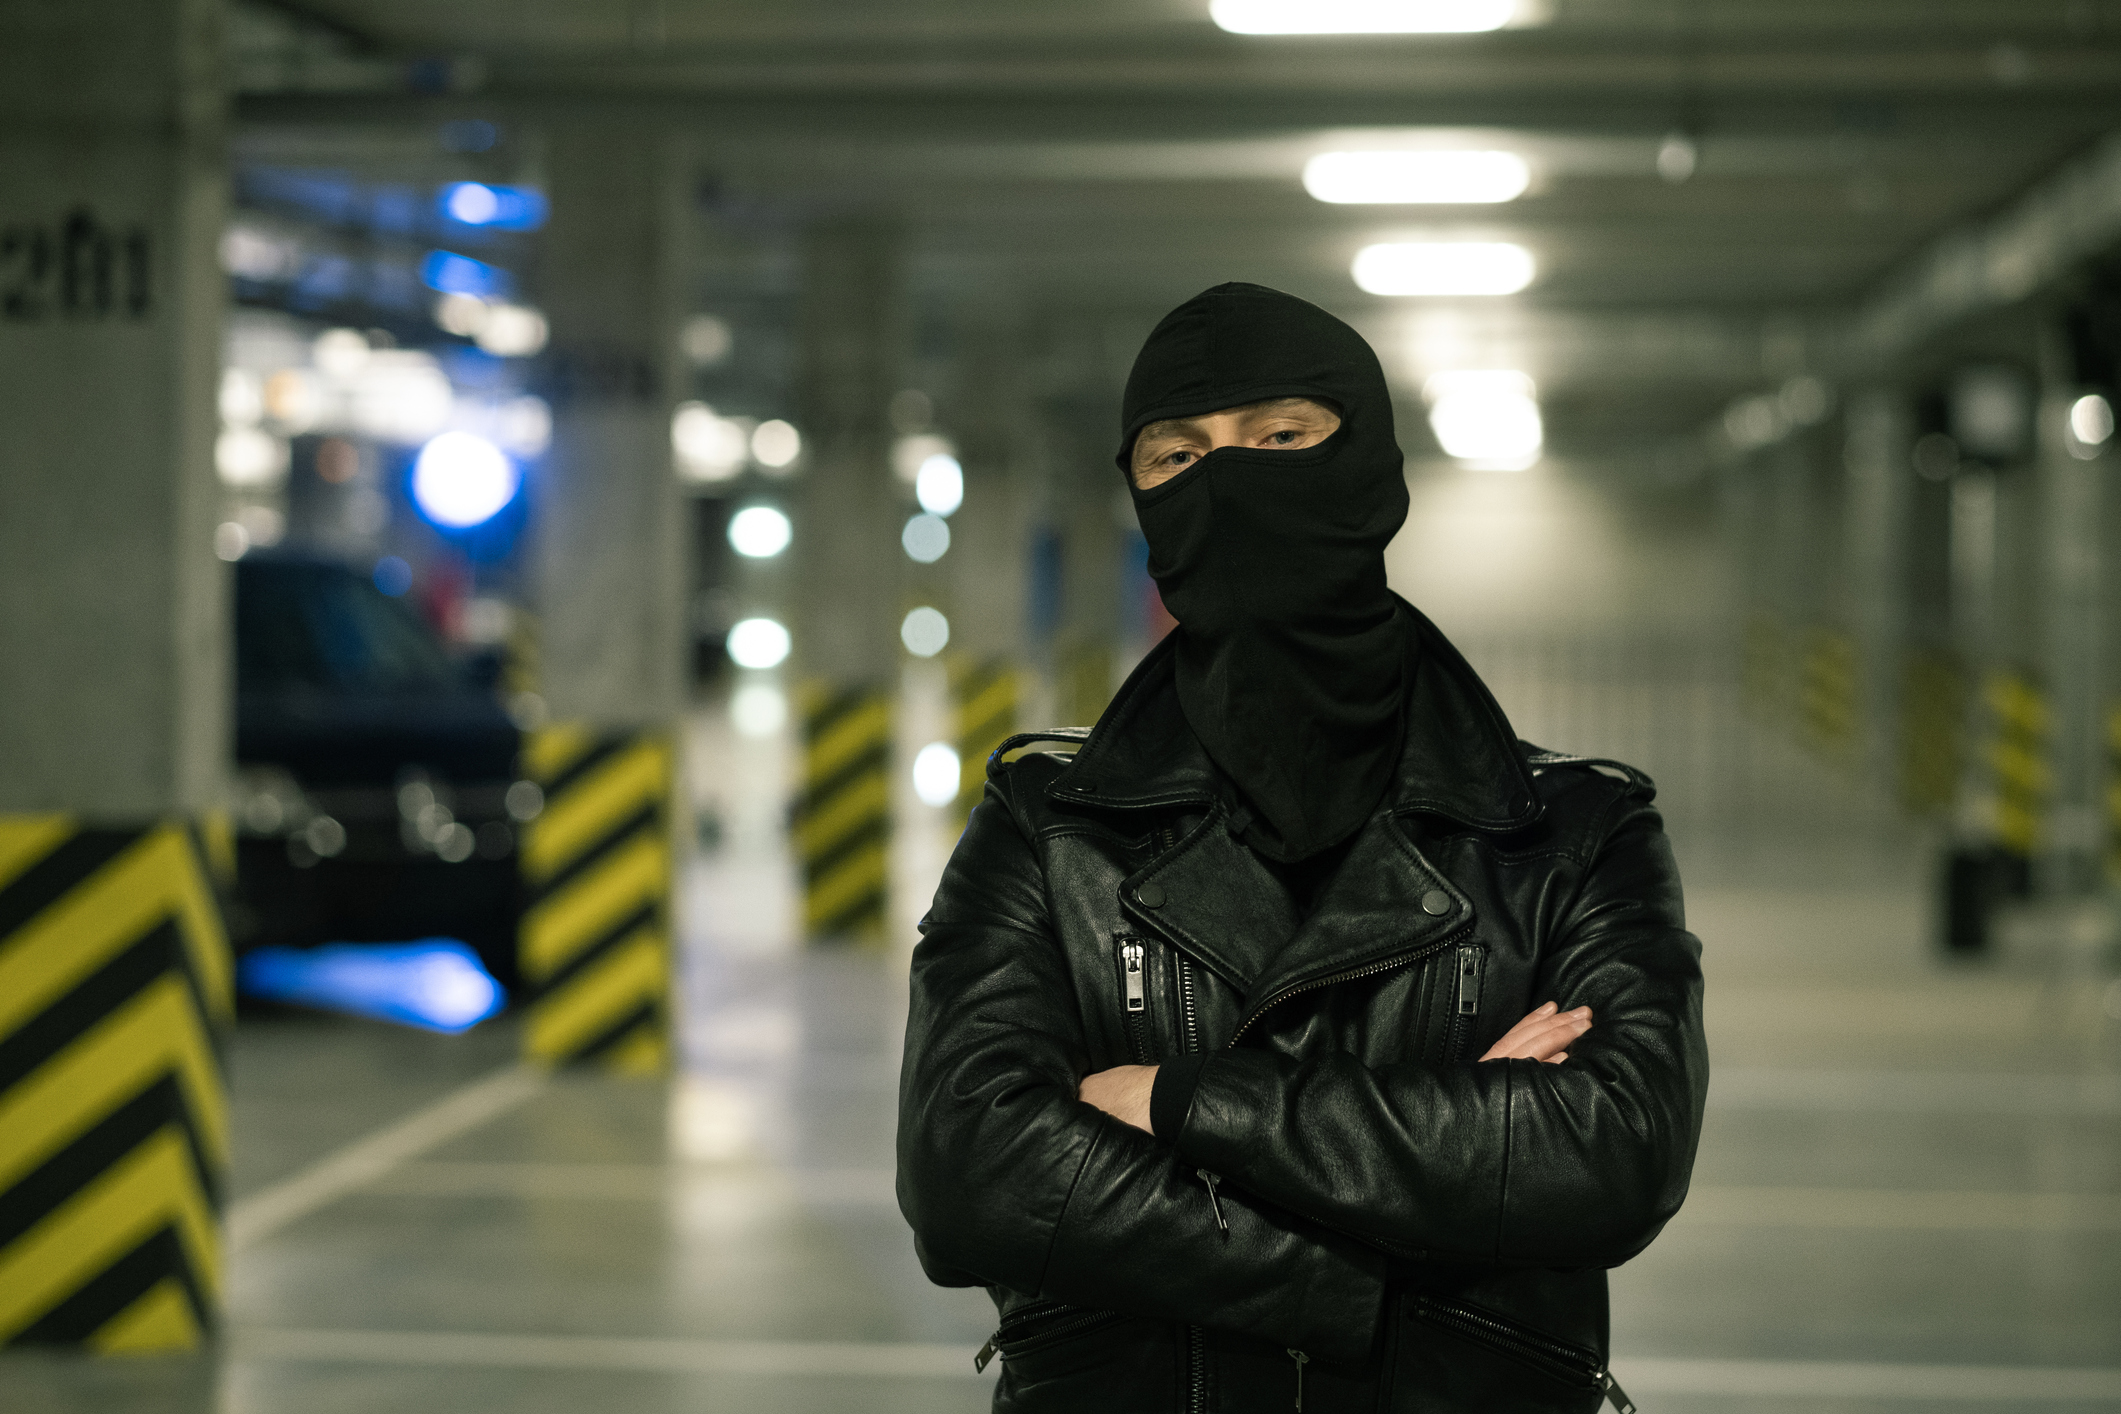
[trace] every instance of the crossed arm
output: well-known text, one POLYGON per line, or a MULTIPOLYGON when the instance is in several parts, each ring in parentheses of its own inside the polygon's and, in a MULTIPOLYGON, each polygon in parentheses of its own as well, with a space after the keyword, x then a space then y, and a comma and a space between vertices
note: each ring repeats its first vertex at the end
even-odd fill
POLYGON ((1053 933, 1038 861, 1025 834, 991 796, 960 841, 915 954, 899 1127, 900 1199, 926 1270, 945 1285, 989 1284, 1094 1308, 1208 1324, 1337 1358, 1359 1358, 1381 1298, 1385 1251, 1415 1249, 1488 1262, 1565 1267, 1615 1264, 1641 1249, 1683 1197, 1706 1082, 1697 945, 1684 929, 1668 853, 1647 809, 1609 833, 1538 980, 1547 995, 1595 1004, 1597 1032, 1584 1008, 1532 1012, 1475 1066, 1364 1066, 1344 1054, 1300 1060, 1262 1050, 1223 1050, 1199 1074, 1181 1135, 1153 1136, 1146 1111, 1156 1072, 1147 1067, 1090 1072, 1067 959, 1053 933), (1227 1232, 1217 1232, 1198 1168, 1220 1174, 1227 1232))
MULTIPOLYGON (((1566 1047, 1591 1028, 1591 1008, 1582 1006, 1563 1013, 1552 1000, 1528 1014, 1488 1050, 1480 1060, 1525 1059, 1557 1064, 1567 1060, 1566 1047)), ((1116 1119, 1144 1131, 1151 1132, 1150 1105, 1158 1067, 1153 1065, 1123 1065, 1087 1075, 1079 1087, 1078 1098, 1116 1119)))

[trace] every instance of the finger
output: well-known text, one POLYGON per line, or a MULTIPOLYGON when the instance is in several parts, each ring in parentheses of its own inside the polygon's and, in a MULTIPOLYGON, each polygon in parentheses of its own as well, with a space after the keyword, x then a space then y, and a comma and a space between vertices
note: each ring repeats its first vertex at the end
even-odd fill
POLYGON ((1553 1014, 1543 1010, 1528 1015, 1509 1029, 1497 1044, 1505 1046, 1513 1045, 1527 1037, 1537 1034, 1544 1028, 1553 1024, 1553 1014))
POLYGON ((1513 1058, 1543 1059, 1547 1051, 1557 1045, 1566 1045, 1591 1027, 1591 1009, 1580 1007, 1565 1013, 1555 1013, 1555 1003, 1549 1002, 1528 1015, 1508 1031, 1479 1059, 1486 1060, 1513 1058))
POLYGON ((1508 1047, 1505 1052, 1511 1058, 1543 1059, 1553 1052, 1565 1047, 1590 1029, 1589 1022, 1569 1022, 1544 1029, 1538 1034, 1520 1039, 1508 1047))
POLYGON ((1567 1059, 1567 1051, 1562 1051, 1544 1059, 1543 1063, 1555 1064, 1559 1064, 1567 1059))
POLYGON ((1565 1044, 1591 1029, 1591 1023, 1586 1019, 1563 1017, 1535 1029, 1528 1031, 1516 1038, 1517 1043, 1543 1045, 1565 1044))

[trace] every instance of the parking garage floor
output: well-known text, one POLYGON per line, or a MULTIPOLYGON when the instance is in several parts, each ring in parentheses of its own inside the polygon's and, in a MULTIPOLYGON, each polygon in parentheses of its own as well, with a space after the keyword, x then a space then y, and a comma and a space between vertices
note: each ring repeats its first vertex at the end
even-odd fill
MULTIPOLYGON (((199 1356, 104 1361, 15 1351, 0 1360, 0 1408, 51 1414, 571 1411, 968 1411, 985 1407, 992 1381, 971 1366, 993 1314, 983 1294, 928 1286, 894 1206, 890 1166, 903 959, 791 950, 744 931, 690 940, 685 1076, 667 1083, 521 1071, 506 1023, 451 1038, 296 1012, 246 1020, 230 1053, 237 1133, 227 1326, 219 1349, 199 1356)), ((1707 949, 1714 1076, 1708 1124, 1689 1204, 1646 1255, 1614 1273, 1614 1371, 1647 1414, 2121 1409, 2121 988, 2071 959, 2072 918, 2021 918, 1995 964, 1948 969, 1930 958, 1922 858, 1904 841, 1870 839, 1860 851, 1795 819, 1741 851, 1703 849, 1689 910, 1707 949)), ((749 871, 706 866, 695 887, 708 908, 749 871)))

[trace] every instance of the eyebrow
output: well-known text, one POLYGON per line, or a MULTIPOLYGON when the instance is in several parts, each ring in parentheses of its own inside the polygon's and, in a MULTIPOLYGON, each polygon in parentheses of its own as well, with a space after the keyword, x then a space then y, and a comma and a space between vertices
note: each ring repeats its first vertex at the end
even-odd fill
MULTIPOLYGON (((1301 405, 1308 405, 1337 417, 1337 410, 1317 400, 1296 395, 1292 395, 1240 406, 1245 410, 1257 414, 1270 414, 1301 405)), ((1146 424, 1137 435, 1137 444, 1155 438, 1182 435, 1185 424, 1195 419, 1168 419, 1146 424)))

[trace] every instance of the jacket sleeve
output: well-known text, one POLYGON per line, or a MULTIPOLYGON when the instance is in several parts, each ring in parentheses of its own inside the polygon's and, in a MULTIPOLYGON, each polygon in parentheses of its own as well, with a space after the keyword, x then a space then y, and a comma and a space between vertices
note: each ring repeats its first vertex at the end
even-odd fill
POLYGON ((1303 1060, 1249 1048, 1218 1053, 1203 1064, 1174 1140, 1182 1156, 1263 1197, 1406 1254, 1558 1268, 1617 1265, 1645 1248, 1682 1203, 1693 1163, 1707 1083, 1698 941, 1685 930, 1677 872, 1658 816, 1642 796, 1624 801, 1544 956, 1535 996, 1593 1008, 1594 1025, 1559 1066, 1526 1060, 1369 1068, 1341 1053, 1303 1060))
POLYGON ((1049 923, 1038 857, 992 786, 953 855, 914 955, 898 1128, 898 1196, 927 1271, 945 1284, 985 1283, 1082 1306, 1225 1328, 1334 1359, 1359 1359, 1370 1349, 1381 1310, 1384 1260, 1374 1249, 1253 1199, 1223 1197, 1229 1233, 1218 1230, 1205 1188, 1165 1142, 1112 1119, 1075 1097, 1090 1064, 1072 983, 1049 923))

